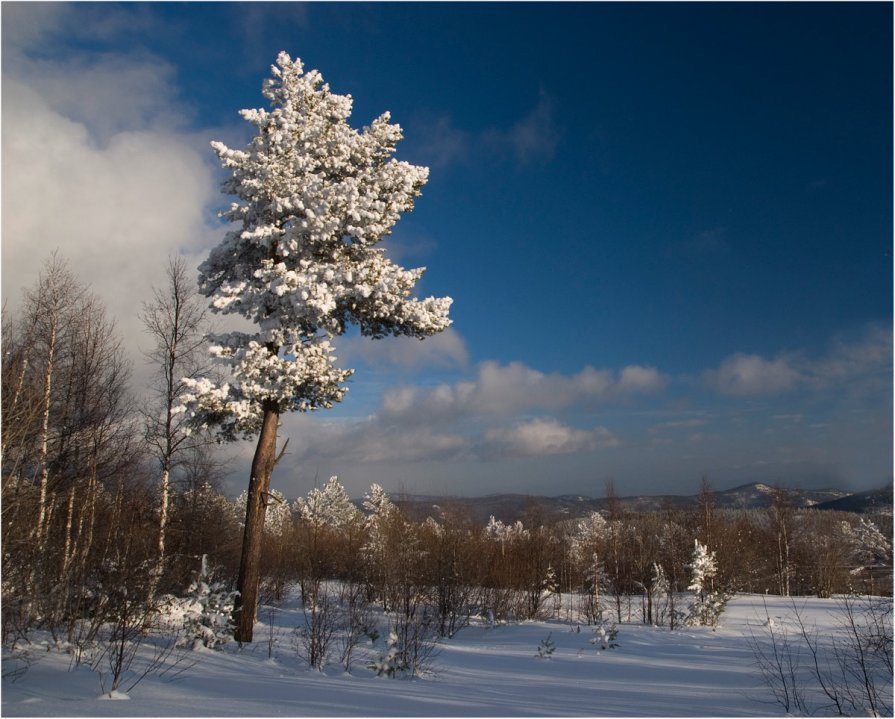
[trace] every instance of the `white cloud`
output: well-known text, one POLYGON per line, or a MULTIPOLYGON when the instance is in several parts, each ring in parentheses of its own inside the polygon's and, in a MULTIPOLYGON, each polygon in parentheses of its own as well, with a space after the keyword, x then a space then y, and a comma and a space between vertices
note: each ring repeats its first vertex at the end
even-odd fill
POLYGON ((811 364, 810 371, 812 380, 817 386, 822 387, 858 378, 881 374, 887 379, 891 379, 893 344, 892 327, 872 326, 866 329, 860 337, 850 342, 840 338, 835 339, 828 355, 811 364))
POLYGON ((479 454, 486 458, 494 458, 533 457, 593 451, 599 449, 618 446, 620 442, 606 427, 598 427, 588 430, 577 429, 563 424, 553 418, 545 417, 519 423, 509 428, 495 428, 485 433, 483 442, 479 449, 479 454))
POLYGON ((491 361, 480 363, 475 381, 441 385, 433 389, 414 387, 400 387, 389 390, 383 397, 383 413, 391 419, 415 422, 423 418, 448 420, 463 416, 493 416, 510 417, 522 412, 537 411, 554 411, 575 406, 583 406, 661 390, 668 382, 656 369, 633 365, 625 368, 617 375, 609 370, 597 370, 589 366, 574 374, 544 373, 517 362, 504 365, 491 361))
POLYGON ((405 371, 427 368, 462 368, 467 366, 469 357, 464 340, 452 327, 446 330, 423 340, 401 336, 374 340, 362 337, 344 337, 337 340, 337 349, 340 359, 349 366, 361 360, 368 364, 395 367, 405 371))
POLYGON ((658 372, 656 368, 633 365, 623 368, 618 384, 619 390, 623 393, 653 393, 661 390, 667 385, 667 379, 658 372))
POLYGON ((833 387, 846 387, 852 390, 868 389, 879 390, 883 384, 891 385, 892 357, 892 329, 872 325, 855 341, 837 340, 825 356, 812 359, 797 353, 782 353, 772 359, 766 359, 758 355, 738 353, 724 359, 717 370, 709 370, 703 373, 703 380, 708 387, 724 395, 740 397, 780 394, 799 389, 819 391, 833 387))
POLYGON ((349 464, 403 464, 446 460, 459 461, 474 459, 489 461, 505 458, 533 457, 588 452, 621 445, 619 439, 605 427, 599 426, 589 429, 580 429, 569 426, 551 417, 545 417, 519 421, 507 426, 499 424, 480 432, 458 425, 452 430, 441 430, 422 423, 416 426, 396 425, 379 416, 345 421, 329 421, 304 415, 284 417, 283 435, 292 437, 288 450, 289 463, 302 464, 324 460, 335 460, 349 464))
POLYGON ((377 417, 339 422, 306 415, 293 415, 283 418, 283 435, 292 437, 287 453, 292 462, 325 459, 335 459, 347 463, 409 463, 459 457, 464 453, 469 443, 468 439, 457 433, 441 432, 425 426, 410 428, 391 425, 377 417))
POLYGON ((50 111, 82 126, 96 144, 103 145, 117 134, 148 130, 168 131, 186 126, 190 115, 189 106, 179 101, 174 83, 175 68, 159 58, 142 58, 116 54, 105 54, 100 56, 71 58, 63 64, 54 61, 17 59, 4 74, 14 76, 17 83, 26 86, 40 98, 50 111))
POLYGON ((150 297, 152 283, 160 283, 165 257, 170 253, 192 254, 196 263, 201 246, 211 236, 203 214, 214 193, 210 169, 183 138, 151 131, 117 132, 103 148, 93 144, 85 127, 51 110, 37 93, 9 78, 4 81, 3 141, 2 254, 3 294, 14 308, 24 287, 32 286, 46 257, 57 248, 80 279, 89 284, 116 318, 130 348, 144 342, 137 318, 142 302, 150 297))
POLYGON ((34 46, 48 35, 61 29, 64 22, 67 9, 62 3, 5 3, 2 7, 2 21, 3 25, 2 42, 4 54, 3 63, 7 65, 9 53, 17 52, 21 48, 34 46))
MULTIPOLYGON (((216 187, 211 154, 185 127, 186 119, 178 105, 170 65, 149 57, 139 59, 108 55, 65 62, 33 60, 11 49, 4 51, 3 98, 2 292, 13 313, 19 305, 22 289, 34 285, 45 259, 57 249, 81 281, 88 283, 111 312, 140 373, 145 368, 137 349, 147 342, 138 318, 142 303, 150 297, 152 284, 163 284, 163 268, 168 254, 184 254, 191 265, 196 266, 217 233, 212 207, 223 202, 216 187)), ((21 24, 33 42, 52 34, 64 12, 43 14, 22 14, 21 24)), ((4 40, 16 32, 4 22, 4 40)))
POLYGON ((705 379, 708 385, 724 395, 737 396, 747 396, 776 394, 793 389, 802 379, 800 372, 792 366, 792 360, 784 356, 771 360, 766 360, 758 355, 738 353, 723 360, 719 368, 705 373, 705 379))

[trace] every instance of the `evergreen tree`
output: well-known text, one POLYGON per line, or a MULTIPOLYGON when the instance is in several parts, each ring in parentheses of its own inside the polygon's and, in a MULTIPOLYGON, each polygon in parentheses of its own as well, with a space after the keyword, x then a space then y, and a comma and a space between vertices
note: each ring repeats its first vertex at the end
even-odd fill
POLYGON ((695 547, 690 565, 691 575, 691 582, 688 589, 694 593, 687 622, 691 625, 710 626, 715 627, 727 601, 727 597, 715 590, 712 581, 717 572, 717 565, 714 552, 710 552, 706 546, 695 540, 695 547))
POLYGON ((402 335, 424 338, 448 327, 451 298, 416 299, 411 295, 424 269, 407 270, 390 261, 378 244, 389 234, 402 213, 410 210, 428 176, 428 169, 392 159, 401 131, 386 112, 359 132, 348 125, 353 98, 333 93, 316 70, 305 73, 301 61, 280 53, 262 90, 272 109, 242 110, 242 117, 256 127, 256 134, 245 150, 234 150, 217 141, 212 144, 224 167, 233 173, 222 188, 237 199, 223 216, 236 224, 200 267, 200 289, 217 313, 242 315, 258 327, 254 333, 234 332, 212 338, 211 352, 230 370, 228 381, 194 380, 184 401, 194 426, 214 428, 222 439, 259 436, 250 478, 240 573, 236 639, 251 642, 257 596, 261 539, 270 478, 276 462, 279 417, 283 412, 325 409, 342 399, 352 370, 336 367, 331 339, 357 324, 362 335, 374 338, 402 335))
MULTIPOLYGON (((266 503, 264 531, 273 536, 282 537, 291 525, 291 510, 285 495, 278 490, 274 489, 269 492, 266 503)), ((246 514, 246 509, 248 501, 248 492, 244 489, 234 501, 233 509, 238 523, 243 524, 246 514)))
POLYGON ((304 521, 318 528, 324 526, 339 530, 355 526, 363 520, 362 513, 352 502, 347 492, 339 481, 337 476, 332 476, 322 490, 316 487, 308 493, 307 499, 299 497, 293 505, 294 509, 304 521))

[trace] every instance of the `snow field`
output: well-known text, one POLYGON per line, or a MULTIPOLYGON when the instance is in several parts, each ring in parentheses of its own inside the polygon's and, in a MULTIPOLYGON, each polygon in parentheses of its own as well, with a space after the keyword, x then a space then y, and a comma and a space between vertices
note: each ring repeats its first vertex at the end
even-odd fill
MULTIPOLYGON (((269 659, 269 613, 262 607, 255 630, 255 643, 241 647, 231 642, 219 650, 186 651, 186 659, 195 663, 171 681, 150 675, 128 693, 129 701, 102 701, 98 676, 83 666, 70 671, 70 656, 60 652, 44 652, 20 679, 3 678, 2 711, 3 716, 634 716, 782 716, 785 712, 772 698, 757 669, 748 637, 760 637, 768 613, 779 626, 792 614, 792 599, 743 594, 731 600, 718 628, 688 627, 673 631, 636 624, 619 625, 618 648, 603 651, 590 644, 593 628, 553 620, 491 626, 476 624, 439 643, 433 674, 412 680, 377 677, 365 666, 384 652, 385 638, 361 646, 350 675, 334 663, 322 673, 307 669, 293 647, 292 634, 303 618, 297 602, 288 603, 275 613, 273 656, 269 659), (556 647, 549 659, 537 658, 537 648, 549 634, 556 647)), ((820 636, 828 635, 837 624, 835 600, 794 598, 808 624, 816 626, 820 636)))

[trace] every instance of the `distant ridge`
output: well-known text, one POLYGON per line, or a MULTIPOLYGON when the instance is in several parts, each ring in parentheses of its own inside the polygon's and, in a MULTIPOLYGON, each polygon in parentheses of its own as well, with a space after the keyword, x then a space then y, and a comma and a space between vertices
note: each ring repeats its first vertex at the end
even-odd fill
MULTIPOLYGON (((393 495, 392 500, 413 519, 420 521, 455 506, 469 512, 477 522, 484 524, 492 515, 504 522, 523 520, 534 513, 548 522, 581 517, 593 511, 606 510, 610 500, 577 495, 562 495, 550 497, 508 493, 502 493, 473 498, 426 495, 393 495)), ((892 512, 893 488, 889 486, 878 490, 855 493, 837 489, 819 489, 815 490, 787 489, 789 497, 795 507, 824 509, 854 512, 892 512)), ((714 492, 716 507, 720 509, 757 509, 771 506, 775 489, 764 483, 748 483, 730 489, 714 492)), ((698 505, 698 495, 667 495, 618 497, 619 506, 626 512, 641 512, 668 509, 689 509, 698 505)))
POLYGON ((837 499, 827 501, 817 505, 817 509, 824 509, 854 512, 892 512, 893 504, 893 488, 892 485, 878 489, 851 494, 837 499))

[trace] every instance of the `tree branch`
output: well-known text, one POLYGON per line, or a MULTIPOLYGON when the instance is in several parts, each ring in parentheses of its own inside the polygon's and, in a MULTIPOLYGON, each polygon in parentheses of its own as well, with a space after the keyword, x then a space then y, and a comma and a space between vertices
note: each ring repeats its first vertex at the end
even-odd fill
POLYGON ((273 466, 274 468, 278 464, 283 457, 286 451, 289 442, 289 438, 287 437, 278 455, 274 461, 273 466))

